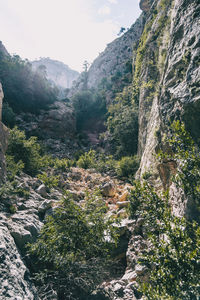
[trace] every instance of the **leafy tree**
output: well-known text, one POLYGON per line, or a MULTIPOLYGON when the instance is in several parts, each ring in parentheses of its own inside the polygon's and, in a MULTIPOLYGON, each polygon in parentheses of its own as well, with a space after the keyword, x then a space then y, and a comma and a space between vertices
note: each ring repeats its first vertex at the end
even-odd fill
POLYGON ((195 222, 189 222, 184 217, 180 218, 172 215, 167 194, 160 196, 156 193, 152 187, 146 183, 143 184, 135 183, 135 188, 131 193, 130 213, 132 218, 143 217, 144 219, 143 231, 147 233, 149 245, 147 249, 140 255, 139 262, 144 265, 148 266, 150 271, 149 280, 145 283, 139 280, 140 286, 140 290, 145 295, 145 299, 153 300, 166 299, 189 299, 199 299, 200 287, 200 268, 199 264, 200 254, 200 226, 195 222))
POLYGON ((56 100, 57 92, 56 88, 51 87, 50 82, 46 78, 44 72, 34 72, 28 60, 22 60, 18 55, 10 56, 0 55, 0 80, 2 84, 4 92, 4 96, 5 100, 13 110, 14 112, 27 111, 37 113, 39 109, 46 109, 48 105, 52 103, 56 100))

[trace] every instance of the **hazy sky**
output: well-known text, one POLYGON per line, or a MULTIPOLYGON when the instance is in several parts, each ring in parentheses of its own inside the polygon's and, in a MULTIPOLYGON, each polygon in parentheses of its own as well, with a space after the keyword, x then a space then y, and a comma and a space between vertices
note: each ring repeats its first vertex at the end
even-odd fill
POLYGON ((19 54, 22 58, 26 58, 33 60, 42 57, 48 57, 62 61, 75 70, 82 71, 82 67, 84 60, 91 62, 105 49, 106 45, 116 38, 121 27, 130 27, 140 14, 139 5, 139 0, 0 0, 0 39, 11 54, 19 54))

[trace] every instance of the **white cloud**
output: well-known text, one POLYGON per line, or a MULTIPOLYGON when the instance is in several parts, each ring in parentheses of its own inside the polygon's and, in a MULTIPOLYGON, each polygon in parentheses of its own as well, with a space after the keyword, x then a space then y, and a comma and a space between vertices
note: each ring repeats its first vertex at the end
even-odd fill
POLYGON ((103 15, 109 15, 111 11, 109 6, 105 5, 103 6, 98 10, 98 14, 103 15))
POLYGON ((108 0, 108 2, 110 2, 112 4, 117 4, 119 2, 116 0, 108 0))

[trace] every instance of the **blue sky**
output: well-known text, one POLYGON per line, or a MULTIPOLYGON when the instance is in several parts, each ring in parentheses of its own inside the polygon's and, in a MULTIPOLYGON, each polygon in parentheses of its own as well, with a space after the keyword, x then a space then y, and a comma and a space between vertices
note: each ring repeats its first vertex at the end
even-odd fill
POLYGON ((106 45, 116 38, 121 27, 130 27, 140 14, 139 4, 139 0, 16 0, 0 0, 0 38, 9 52, 19 54, 22 58, 26 58, 33 60, 42 57, 48 57, 62 61, 75 70, 81 71, 84 60, 91 62, 105 49, 106 45))

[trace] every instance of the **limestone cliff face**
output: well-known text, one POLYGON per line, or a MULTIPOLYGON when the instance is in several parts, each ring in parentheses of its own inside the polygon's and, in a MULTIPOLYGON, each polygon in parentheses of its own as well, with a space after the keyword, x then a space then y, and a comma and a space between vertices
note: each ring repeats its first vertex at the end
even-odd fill
POLYGON ((128 60, 132 58, 133 47, 135 43, 137 43, 141 35, 143 29, 144 21, 144 15, 142 14, 138 19, 124 35, 118 38, 109 44, 105 50, 95 59, 90 68, 88 74, 88 83, 89 87, 97 87, 100 82, 101 82, 102 78, 110 76, 115 74, 118 72, 123 72, 125 65, 128 60))
POLYGON ((63 63, 59 61, 53 60, 49 58, 41 58, 40 60, 34 61, 32 63, 33 68, 36 69, 40 66, 42 65, 46 67, 46 70, 47 78, 55 84, 60 87, 64 89, 69 88, 72 86, 73 81, 77 79, 79 75, 79 73, 78 72, 71 69, 66 65, 63 63))
MULTIPOLYGON (((137 20, 126 33, 125 33, 120 37, 114 40, 114 41, 107 45, 106 49, 101 53, 99 55, 94 61, 91 65, 88 71, 88 88, 98 88, 98 86, 102 81, 102 79, 108 79, 112 76, 116 75, 119 72, 121 75, 125 71, 127 63, 132 61, 133 49, 137 44, 143 31, 145 20, 144 14, 142 14, 137 20)), ((82 76, 80 76, 75 83, 70 92, 70 96, 72 95, 82 88, 82 76)))
MULTIPOLYGON (((141 157, 141 163, 139 171, 140 175, 147 171, 151 172, 155 180, 159 178, 159 171, 163 182, 167 180, 167 173, 173 172, 173 168, 169 166, 160 166, 160 170, 155 159, 156 149, 161 142, 161 138, 164 132, 167 132, 169 124, 175 119, 179 118, 185 122, 186 126, 196 141, 199 141, 200 131, 200 69, 199 65, 200 59, 200 20, 199 16, 200 6, 196 1, 177 0, 173 1, 167 1, 159 0, 154 2, 149 10, 144 3, 149 1, 141 1, 141 8, 144 4, 144 9, 147 16, 147 20, 137 52, 135 63, 134 86, 138 87, 139 113, 139 153, 141 157)), ((187 206, 179 208, 182 212, 187 213, 187 206)))
POLYGON ((5 156, 5 152, 7 147, 8 129, 3 124, 1 121, 2 117, 2 103, 4 95, 3 96, 3 91, 1 83, 0 84, 0 182, 1 182, 5 179, 6 171, 5 156))

